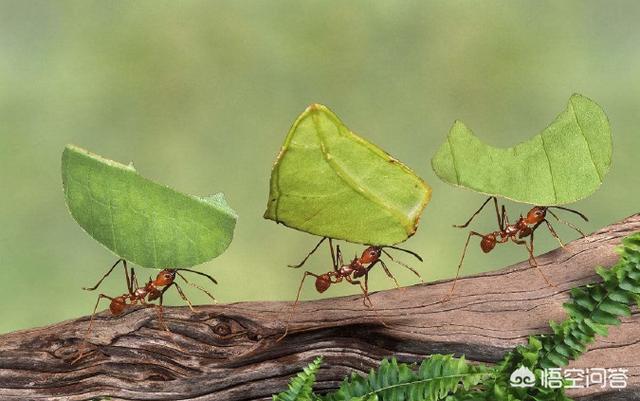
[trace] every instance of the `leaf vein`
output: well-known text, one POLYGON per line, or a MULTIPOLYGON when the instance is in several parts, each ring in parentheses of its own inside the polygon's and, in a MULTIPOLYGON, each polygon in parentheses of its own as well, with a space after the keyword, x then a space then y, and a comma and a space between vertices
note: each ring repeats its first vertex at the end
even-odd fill
POLYGON ((557 202, 558 199, 556 185, 552 169, 552 165, 551 162, 546 146, 544 139, 544 135, 540 135, 540 137, 542 144, 542 148, 547 160, 551 179, 551 182, 554 194, 554 202, 557 202))
POLYGON ((586 143, 592 163, 601 183, 602 183, 603 179, 602 175, 599 170, 595 162, 592 149, 584 131, 584 130, 579 121, 573 103, 573 97, 569 103, 571 106, 572 113, 575 121, 579 129, 579 131, 582 135, 586 143))
POLYGON ((449 134, 447 137, 447 141, 449 145, 454 171, 456 175, 456 184, 460 186, 460 181, 459 172, 456 163, 453 144, 452 146, 451 141, 451 137, 449 134))
POLYGON ((313 115, 312 120, 316 128, 320 142, 320 148, 324 158, 339 178, 343 181, 355 192, 376 204, 391 215, 396 218, 403 227, 411 226, 411 222, 406 219, 389 204, 369 190, 369 192, 364 188, 347 173, 331 156, 326 146, 324 135, 322 131, 315 115, 313 115))

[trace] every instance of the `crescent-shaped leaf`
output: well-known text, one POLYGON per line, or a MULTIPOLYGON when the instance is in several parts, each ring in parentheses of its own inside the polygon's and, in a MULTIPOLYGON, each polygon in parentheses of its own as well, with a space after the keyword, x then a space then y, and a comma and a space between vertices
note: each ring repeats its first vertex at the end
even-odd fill
POLYGON ((443 181, 489 195, 501 197, 525 203, 548 206, 567 204, 587 197, 599 187, 610 167, 612 152, 611 133, 607 117, 601 107, 588 98, 575 93, 570 99, 566 109, 543 131, 529 140, 511 148, 494 148, 482 142, 461 122, 454 123, 445 142, 432 159, 433 170, 443 181))
POLYGON ((104 158, 72 145, 67 145, 62 156, 62 178, 66 203, 71 214, 79 225, 96 240, 118 256, 143 267, 153 268, 188 267, 208 261, 224 252, 231 242, 237 217, 220 193, 207 198, 186 195, 141 177, 131 165, 127 166, 104 158))
POLYGON ((392 245, 403 241, 416 232, 419 218, 431 195, 431 188, 406 166, 386 153, 381 149, 353 133, 325 106, 314 104, 307 108, 294 123, 277 158, 272 171, 268 204, 264 217, 308 233, 365 244, 378 245, 392 245))

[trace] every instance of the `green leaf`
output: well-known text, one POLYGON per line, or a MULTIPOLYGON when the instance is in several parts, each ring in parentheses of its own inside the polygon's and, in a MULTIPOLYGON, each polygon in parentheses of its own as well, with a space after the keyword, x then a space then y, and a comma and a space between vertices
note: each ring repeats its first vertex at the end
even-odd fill
POLYGON ((290 380, 287 390, 271 397, 273 401, 312 401, 318 399, 313 393, 312 388, 316 380, 316 375, 319 370, 322 363, 322 357, 317 357, 298 374, 290 380))
POLYGON ((610 299, 607 299, 600 304, 600 309, 603 311, 613 315, 620 316, 630 316, 631 312, 628 306, 624 303, 614 301, 610 299))
POLYGON ((325 401, 352 401, 356 399, 368 400, 376 394, 380 400, 391 401, 404 401, 417 400, 434 401, 444 399, 447 395, 470 389, 475 386, 491 374, 487 367, 480 365, 468 365, 464 357, 454 358, 450 355, 441 355, 435 354, 421 363, 417 372, 412 371, 413 366, 399 363, 394 359, 390 361, 385 359, 377 370, 372 370, 366 378, 357 375, 353 375, 342 383, 339 390, 334 393, 329 393, 321 398, 325 401))
POLYGON ((71 214, 80 226, 95 239, 118 256, 142 267, 155 268, 178 267, 189 267, 208 261, 222 253, 229 245, 232 239, 237 216, 227 204, 222 194, 204 198, 184 194, 141 177, 131 165, 127 166, 104 158, 72 145, 67 145, 62 156, 62 178, 66 203, 71 214))
POLYGON ((406 166, 377 147, 352 132, 325 106, 315 104, 308 107, 294 123, 274 164, 271 177, 269 199, 264 217, 293 228, 316 235, 372 245, 392 245, 403 241, 415 233, 422 211, 430 199, 431 188, 406 166))
POLYGON ((525 203, 549 206, 571 203, 586 197, 595 191, 601 184, 610 167, 612 151, 611 133, 607 117, 603 111, 594 101, 575 93, 570 99, 566 109, 543 131, 529 140, 511 148, 496 148, 483 143, 461 122, 456 122, 450 130, 447 140, 432 159, 433 170, 443 181, 488 195, 501 197, 525 203))
MULTIPOLYGON (((552 352, 547 355, 548 360, 555 366, 557 367, 561 367, 567 365, 569 361, 568 360, 567 358, 559 354, 552 352)), ((546 366, 542 366, 545 367, 549 367, 548 365, 546 366)))
MULTIPOLYGON (((583 322, 591 329, 596 333, 602 336, 608 336, 608 330, 606 326, 606 323, 602 324, 591 319, 585 319, 583 322)), ((617 323, 617 318, 616 321, 617 323)))

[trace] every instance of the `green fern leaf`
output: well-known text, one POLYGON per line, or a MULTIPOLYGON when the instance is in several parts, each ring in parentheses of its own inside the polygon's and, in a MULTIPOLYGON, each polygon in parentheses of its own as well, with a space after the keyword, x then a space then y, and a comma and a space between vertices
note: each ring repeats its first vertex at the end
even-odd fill
POLYGON ((417 371, 413 370, 410 365, 399 363, 395 359, 383 360, 378 370, 372 370, 366 378, 354 375, 343 383, 338 391, 321 398, 325 401, 354 401, 358 400, 401 401, 431 401, 442 400, 460 390, 467 390, 481 381, 483 377, 488 376, 489 372, 486 367, 469 365, 464 358, 455 358, 450 355, 432 355, 431 357, 423 361, 417 371))
POLYGON ((311 363, 300 373, 290 381, 287 391, 285 391, 273 396, 273 401, 312 401, 317 400, 317 396, 314 395, 312 391, 312 387, 316 380, 315 376, 322 362, 322 357, 318 357, 311 363))

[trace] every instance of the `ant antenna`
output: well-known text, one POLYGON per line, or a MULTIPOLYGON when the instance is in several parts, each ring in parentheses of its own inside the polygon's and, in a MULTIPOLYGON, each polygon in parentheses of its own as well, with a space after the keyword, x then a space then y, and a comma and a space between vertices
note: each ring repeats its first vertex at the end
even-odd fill
MULTIPOLYGON (((412 272, 419 278, 422 283, 424 283, 424 281, 422 277, 415 269, 411 267, 407 264, 399 260, 394 259, 388 252, 383 249, 382 250, 382 251, 389 259, 398 264, 406 268, 412 272)), ((382 267, 385 267, 384 263, 382 267)))
MULTIPOLYGON (((218 284, 218 282, 211 276, 202 272, 197 271, 190 269, 184 268, 180 268, 178 269, 172 269, 176 271, 176 272, 181 271, 186 271, 203 276, 207 278, 213 282, 214 284, 218 284)), ((181 275, 182 278, 184 279, 185 278, 181 275)))
MULTIPOLYGON (((176 271, 176 274, 184 280, 187 284, 200 290, 210 297, 214 302, 218 302, 217 301, 214 296, 205 289, 198 285, 187 280, 180 272, 176 271)), ((181 291, 180 287, 177 286, 177 287, 180 293, 181 291)), ((190 304, 189 300, 186 301, 190 304)))
POLYGON ((575 214, 579 216, 584 220, 588 222, 589 221, 587 217, 579 211, 575 210, 560 206, 548 206, 547 209, 552 208, 554 208, 570 212, 575 214))
POLYGON ((578 227, 573 224, 569 222, 559 218, 553 211, 549 210, 549 213, 558 221, 568 226, 578 232, 583 237, 585 237, 585 235, 578 227))
MULTIPOLYGON (((423 258, 418 254, 414 252, 407 249, 402 248, 394 246, 385 246, 381 248, 388 248, 401 251, 409 254, 413 256, 421 262, 423 262, 423 258)), ((385 254, 389 255, 386 251, 385 254)))

